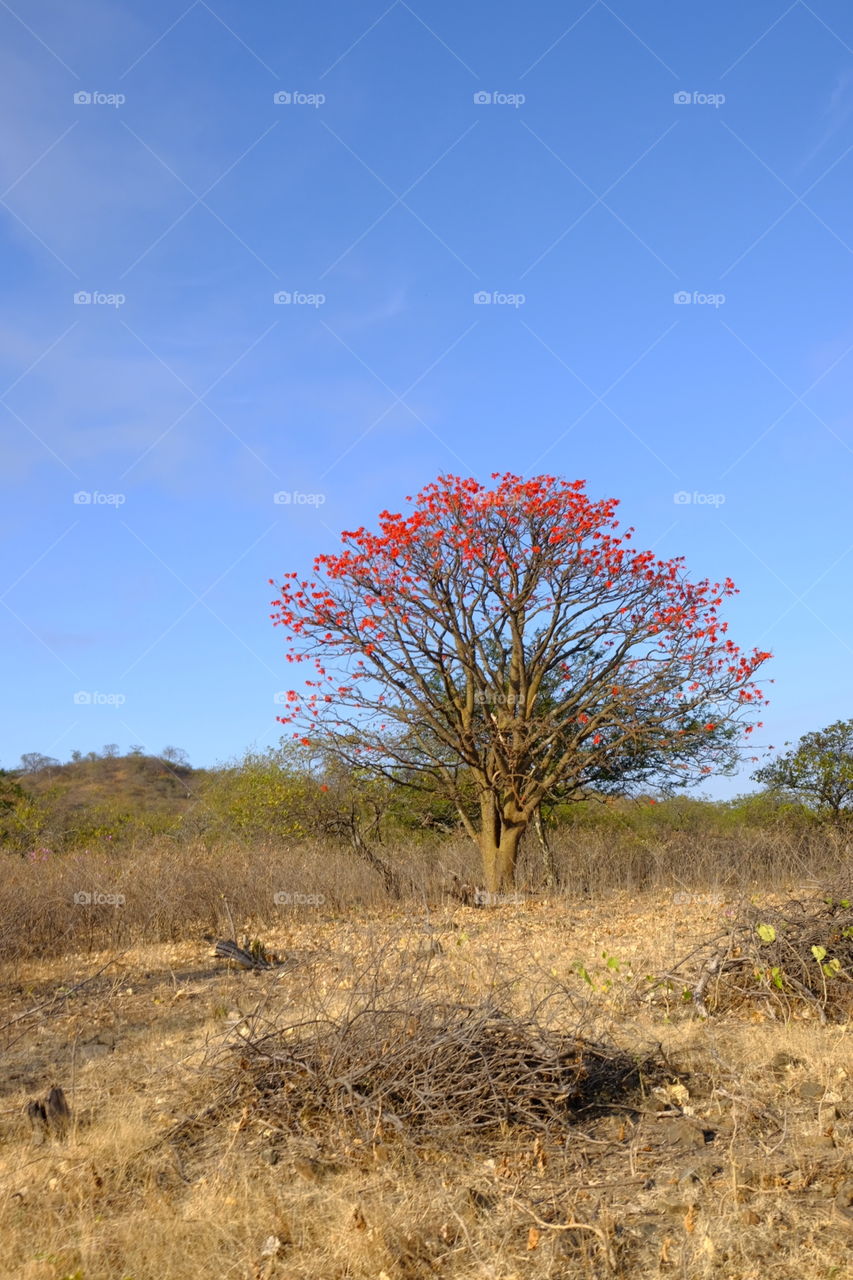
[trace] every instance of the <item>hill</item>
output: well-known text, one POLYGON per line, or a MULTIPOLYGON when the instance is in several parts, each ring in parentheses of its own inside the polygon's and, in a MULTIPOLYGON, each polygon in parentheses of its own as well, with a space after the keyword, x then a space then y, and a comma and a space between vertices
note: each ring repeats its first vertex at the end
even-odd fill
POLYGON ((35 845, 76 845, 100 838, 112 839, 136 833, 160 833, 178 828, 194 805, 207 772, 177 761, 135 752, 122 757, 92 754, 63 764, 42 756, 25 757, 26 767, 0 773, 0 840, 22 852, 35 845))

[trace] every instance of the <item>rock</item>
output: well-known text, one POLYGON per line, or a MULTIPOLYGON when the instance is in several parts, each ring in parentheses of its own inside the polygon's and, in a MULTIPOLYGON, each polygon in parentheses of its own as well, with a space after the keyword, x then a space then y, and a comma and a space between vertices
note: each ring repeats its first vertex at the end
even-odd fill
POLYGON ((671 1119, 665 1119, 657 1122, 655 1129, 666 1145, 684 1149, 704 1149, 708 1140, 706 1132, 698 1122, 686 1117, 671 1119))
POLYGON ((496 1201, 494 1197, 484 1193, 473 1187, 468 1188, 468 1198, 474 1210, 491 1212, 495 1207, 496 1201))
POLYGON ((270 1235, 264 1242, 261 1248, 261 1258, 273 1258, 277 1257, 283 1248, 282 1242, 276 1235, 270 1235))
POLYGON ((626 1225, 629 1231, 636 1236, 639 1236, 641 1240, 652 1240, 660 1233, 661 1227, 660 1218, 656 1215, 646 1215, 640 1218, 629 1221, 626 1225))
POLYGON ((294 1171, 305 1180, 314 1184, 318 1184, 328 1176, 342 1171, 340 1165, 329 1162, 325 1162, 308 1157, 296 1157, 293 1161, 294 1171))
POLYGON ((835 1203, 836 1216, 847 1226, 853 1228, 853 1182, 849 1182, 843 1185, 836 1196, 835 1203))
POLYGON ((768 1064, 768 1069, 777 1075, 784 1075, 790 1068, 803 1065, 803 1060, 792 1055, 785 1051, 779 1051, 773 1057, 768 1064))
POLYGON ((67 1132, 72 1117, 63 1089, 54 1085, 44 1099, 33 1099, 28 1104, 26 1110, 33 1132, 34 1141, 45 1141, 50 1133, 62 1138, 67 1132))
POLYGON ((95 1035, 88 1041, 78 1045, 77 1052, 78 1059, 84 1062, 103 1057, 115 1050, 116 1037, 108 1031, 101 1031, 95 1035))
POLYGON ((716 1159, 708 1158, 697 1161, 691 1160, 677 1172, 677 1184, 679 1188, 683 1188, 700 1184, 704 1185, 715 1175, 721 1172, 722 1167, 716 1159))

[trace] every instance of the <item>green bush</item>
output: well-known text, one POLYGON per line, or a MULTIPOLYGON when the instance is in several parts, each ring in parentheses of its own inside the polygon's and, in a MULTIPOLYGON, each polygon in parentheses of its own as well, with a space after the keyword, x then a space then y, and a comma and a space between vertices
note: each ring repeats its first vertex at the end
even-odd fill
POLYGON ((318 785, 308 773, 298 768, 285 748, 272 748, 263 753, 249 752, 239 762, 210 772, 200 796, 209 816, 208 834, 214 837, 232 835, 254 840, 305 837, 312 828, 311 803, 316 796, 318 785))

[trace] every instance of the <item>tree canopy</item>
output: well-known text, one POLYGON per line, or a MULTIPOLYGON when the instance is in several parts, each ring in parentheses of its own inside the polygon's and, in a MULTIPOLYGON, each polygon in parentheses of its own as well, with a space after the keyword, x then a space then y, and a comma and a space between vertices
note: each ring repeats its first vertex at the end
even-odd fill
POLYGON ((764 766, 753 774, 753 778, 772 790, 787 792, 804 803, 816 806, 836 816, 853 806, 853 719, 837 721, 823 729, 805 734, 798 742, 795 748, 764 766))
POLYGON ((589 500, 583 481, 495 474, 491 490, 473 479, 444 475, 408 501, 410 513, 380 512, 378 533, 362 528, 342 533, 342 551, 316 556, 312 578, 285 573, 272 617, 288 634, 287 662, 312 664, 302 688, 287 691, 287 711, 277 718, 294 728, 294 736, 401 783, 438 789, 452 801, 466 830, 482 851, 486 883, 494 891, 512 884, 519 839, 544 798, 580 796, 594 787, 682 786, 735 765, 764 698, 753 677, 770 654, 754 649, 746 655, 729 637, 718 607, 737 590, 731 580, 690 582, 681 556, 667 561, 633 547, 633 529, 617 532, 616 499, 589 500), (473 779, 480 819, 471 820, 469 788, 473 779))

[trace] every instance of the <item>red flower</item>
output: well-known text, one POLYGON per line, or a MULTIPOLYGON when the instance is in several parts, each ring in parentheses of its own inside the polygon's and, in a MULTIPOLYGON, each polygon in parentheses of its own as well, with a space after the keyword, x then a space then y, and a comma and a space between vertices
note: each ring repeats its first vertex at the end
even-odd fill
MULTIPOLYGON (((616 499, 589 499, 582 480, 569 483, 547 474, 526 479, 509 472, 493 474, 489 487, 471 478, 443 474, 408 500, 402 512, 381 511, 375 531, 363 526, 343 533, 338 550, 315 557, 313 581, 291 572, 284 576, 272 620, 287 629, 289 662, 314 660, 318 674, 313 693, 286 695, 293 722, 318 733, 324 707, 334 702, 345 717, 327 726, 362 738, 364 756, 381 751, 382 719, 392 698, 399 701, 400 729, 420 718, 424 702, 443 724, 446 707, 432 701, 432 685, 453 695, 458 676, 448 663, 474 673, 475 686, 499 673, 488 670, 489 659, 456 624, 470 610, 474 629, 500 628, 515 608, 526 625, 538 613, 544 622, 552 605, 560 618, 587 608, 587 631, 579 621, 573 649, 572 625, 547 659, 566 708, 581 700, 592 712, 575 712, 578 753, 588 744, 584 727, 594 718, 599 726, 589 745, 605 745, 619 737, 609 726, 632 722, 650 745, 675 744, 682 757, 699 708, 717 708, 722 720, 704 725, 706 734, 733 724, 764 701, 754 684, 755 672, 769 654, 757 649, 744 653, 728 639, 717 609, 737 590, 732 582, 688 581, 683 557, 662 559, 629 543, 634 530, 619 528, 616 499), (319 660, 329 654, 336 664, 336 675, 327 675, 319 660), (452 656, 443 636, 468 650, 452 656)), ((537 707, 519 728, 526 755, 518 774, 547 758, 550 731, 537 707)), ((448 724, 450 751, 471 749, 448 724)), ((671 768, 687 769, 674 755, 671 768)))

